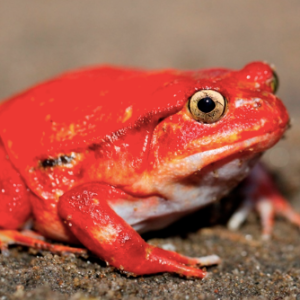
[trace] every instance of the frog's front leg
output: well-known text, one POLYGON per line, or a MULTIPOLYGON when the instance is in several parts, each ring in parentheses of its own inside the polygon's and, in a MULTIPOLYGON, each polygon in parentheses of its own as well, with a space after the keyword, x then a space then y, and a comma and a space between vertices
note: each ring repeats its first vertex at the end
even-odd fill
POLYGON ((173 272, 182 275, 203 278, 206 272, 194 266, 197 264, 205 263, 209 265, 218 263, 219 259, 216 255, 206 258, 193 258, 185 257, 174 252, 164 250, 160 248, 147 244, 133 228, 129 225, 109 206, 108 201, 111 197, 112 187, 108 185, 97 183, 90 183, 79 186, 64 194, 60 199, 58 207, 59 214, 76 237, 83 244, 94 253, 111 265, 126 272, 136 275, 150 274, 164 272, 173 272))
POLYGON ((238 228, 247 217, 249 213, 253 208, 256 209, 260 216, 262 225, 262 236, 264 239, 268 239, 272 233, 274 220, 275 215, 280 215, 284 217, 292 223, 300 227, 300 214, 295 211, 281 194, 273 182, 271 177, 263 166, 262 164, 257 164, 252 171, 250 175, 243 184, 243 191, 245 199, 242 205, 229 220, 228 227, 234 230, 238 228))

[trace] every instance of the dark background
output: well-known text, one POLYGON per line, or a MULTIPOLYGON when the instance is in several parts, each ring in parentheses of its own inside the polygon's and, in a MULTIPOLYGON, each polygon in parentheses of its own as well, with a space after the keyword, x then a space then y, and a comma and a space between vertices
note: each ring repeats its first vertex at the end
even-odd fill
MULTIPOLYGON (((296 0, 280 1, 242 0, 211 0, 207 1, 157 0, 148 1, 136 0, 71 0, 67 1, 15 0, 10 1, 0 0, 0 99, 5 98, 36 83, 47 79, 63 71, 83 66, 106 63, 147 68, 175 68, 190 69, 212 67, 240 68, 250 61, 263 60, 275 65, 280 79, 279 95, 289 109, 293 126, 287 135, 287 139, 281 142, 267 153, 264 158, 270 168, 276 175, 283 191, 300 211, 299 183, 300 179, 300 132, 299 82, 300 60, 300 1, 296 0)), ((295 230, 291 245, 299 250, 299 233, 292 226, 287 229, 288 235, 295 230)), ((24 285, 26 291, 44 284, 39 282, 31 286, 24 285)), ((300 271, 299 252, 296 256, 296 272, 300 271)), ((290 293, 286 292, 286 296, 295 295, 299 286, 290 293)), ((232 262, 228 271, 230 277, 234 269, 232 262)), ((239 294, 241 295, 272 295, 260 293, 239 294)), ((16 291, 16 285, 12 285, 7 291, 16 291)), ((227 262, 231 260, 224 254, 227 262)), ((55 288, 50 283, 50 290, 55 288)), ((225 273, 217 276, 223 278, 225 273)), ((284 267, 279 272, 285 272, 284 267)), ((162 295, 167 298, 168 293, 162 295)))

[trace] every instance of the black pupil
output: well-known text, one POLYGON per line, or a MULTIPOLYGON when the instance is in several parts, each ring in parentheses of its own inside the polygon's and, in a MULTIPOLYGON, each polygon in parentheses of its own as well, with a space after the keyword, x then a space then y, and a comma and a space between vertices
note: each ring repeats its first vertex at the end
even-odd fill
POLYGON ((214 101, 209 97, 204 97, 206 98, 201 99, 198 103, 197 105, 200 111, 205 112, 203 113, 208 113, 212 111, 215 107, 216 106, 214 101))

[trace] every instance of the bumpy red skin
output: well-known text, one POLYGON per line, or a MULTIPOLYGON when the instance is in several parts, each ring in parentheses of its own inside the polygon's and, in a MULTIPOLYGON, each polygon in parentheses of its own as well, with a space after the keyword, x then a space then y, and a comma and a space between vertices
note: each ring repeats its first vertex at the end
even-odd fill
MULTIPOLYGON (((270 133, 275 133, 274 141, 268 142, 268 146, 261 144, 253 151, 261 151, 275 143, 282 136, 288 121, 288 115, 283 105, 272 93, 273 70, 266 64, 258 62, 248 65, 240 71, 217 69, 194 71, 163 70, 158 72, 118 68, 107 66, 68 73, 16 96, 0 106, 0 136, 11 165, 6 168, 17 173, 7 176, 22 181, 24 208, 18 211, 20 221, 11 228, 18 228, 28 218, 29 196, 36 227, 43 235, 57 240, 73 242, 79 240, 87 247, 116 267, 135 274, 145 274, 168 271, 202 278, 205 274, 201 270, 187 269, 184 265, 197 263, 173 253, 163 251, 145 244, 135 232, 106 203, 132 196, 136 199, 157 193, 152 187, 135 185, 143 173, 150 177, 164 164, 177 158, 235 143, 270 133), (210 126, 196 122, 190 115, 187 105, 188 100, 197 90, 211 89, 221 92, 228 101, 228 108, 222 119, 210 126), (43 168, 41 161, 76 152, 76 157, 69 166, 63 166, 43 168), (102 196, 98 195, 94 206, 88 201, 84 208, 72 198, 76 192, 81 198, 86 190, 101 189, 102 196), (93 231, 96 223, 104 230, 110 226, 119 233, 113 237, 104 237, 99 243, 99 236, 93 231), (233 101, 237 98, 246 99, 260 98, 256 108, 252 105, 236 107, 233 101), (124 245, 124 236, 130 236, 131 243, 124 245), (86 186, 79 185, 91 182, 99 182, 86 186), (93 213, 93 208, 98 208, 97 217, 93 213), (163 258, 163 264, 156 262, 163 258), (71 226, 67 227, 62 218, 71 226), (32 191, 27 193, 26 186, 32 191), (132 248, 134 255, 129 256, 132 248), (108 217, 104 222, 103 215, 108 217)), ((206 164, 227 157, 225 152, 207 160, 206 164)), ((0 219, 8 217, 7 209, 0 212, 0 219)), ((0 178, 3 185, 8 180, 0 178)), ((7 220, 1 227, 8 227, 7 220)), ((1 163, 5 161, 2 154, 1 163)))
POLYGON ((20 175, 13 167, 9 160, 8 156, 5 151, 2 143, 0 139, 0 197, 1 201, 0 210, 0 228, 13 229, 18 229, 29 217, 31 212, 30 199, 31 194, 25 185, 24 181, 20 175))

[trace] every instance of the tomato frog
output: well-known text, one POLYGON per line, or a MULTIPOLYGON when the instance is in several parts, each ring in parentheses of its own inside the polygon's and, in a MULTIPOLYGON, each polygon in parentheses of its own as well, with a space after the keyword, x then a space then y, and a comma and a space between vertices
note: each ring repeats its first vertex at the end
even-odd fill
POLYGON ((192 258, 148 244, 137 234, 162 228, 182 217, 222 198, 249 174, 245 204, 234 214, 228 226, 235 229, 246 217, 251 208, 256 208, 262 219, 264 236, 270 236, 274 214, 279 213, 295 224, 300 225, 300 217, 279 193, 262 167, 255 164, 262 153, 279 141, 289 125, 289 117, 285 107, 275 94, 278 83, 276 73, 267 63, 253 62, 238 70, 219 68, 192 71, 166 70, 145 70, 107 66, 96 67, 69 72, 17 95, 3 102, 0 107, 0 243, 2 251, 6 251, 7 245, 15 243, 52 251, 82 253, 84 249, 49 244, 41 237, 72 244, 81 244, 109 264, 128 274, 137 275, 171 272, 186 276, 203 278, 207 273, 199 267, 218 263, 220 259, 215 255, 204 257, 192 258), (35 231, 24 230, 24 224, 32 218, 35 231))

